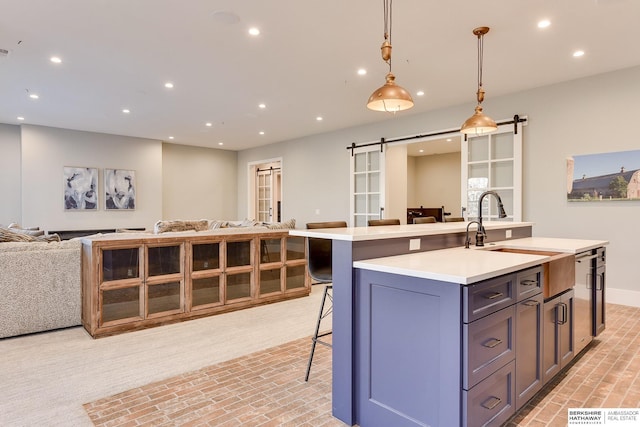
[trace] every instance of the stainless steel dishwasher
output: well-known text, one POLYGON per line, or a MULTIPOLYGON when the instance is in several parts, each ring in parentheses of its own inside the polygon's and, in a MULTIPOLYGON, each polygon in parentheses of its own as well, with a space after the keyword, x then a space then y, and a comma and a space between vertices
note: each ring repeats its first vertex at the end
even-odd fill
POLYGON ((575 355, 579 353, 592 341, 593 325, 593 280, 594 282, 593 269, 594 264, 597 254, 592 250, 576 254, 575 259, 575 289, 574 308, 574 335, 575 355))

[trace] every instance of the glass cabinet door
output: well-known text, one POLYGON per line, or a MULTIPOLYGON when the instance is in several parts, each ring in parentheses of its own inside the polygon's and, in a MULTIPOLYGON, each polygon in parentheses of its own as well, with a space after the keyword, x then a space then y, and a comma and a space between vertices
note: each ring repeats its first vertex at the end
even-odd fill
POLYGON ((304 265, 300 265, 296 266, 287 266, 286 271, 286 289, 289 290, 301 288, 305 287, 306 279, 306 271, 304 265))
POLYGON ((155 314, 181 310, 182 305, 181 302, 182 285, 180 281, 174 281, 170 282, 150 285, 147 286, 147 314, 151 315, 155 314))
POLYGON ((156 317, 184 311, 184 243, 178 244, 146 245, 146 265, 145 296, 145 317, 156 317))
POLYGON ((288 237, 286 243, 286 260, 300 260, 305 259, 305 237, 288 237))
POLYGON ((214 270, 220 268, 220 244, 216 242, 217 243, 192 244, 192 271, 214 270))
POLYGON ((112 322, 127 320, 140 320, 143 318, 141 300, 142 302, 141 291, 141 286, 130 287, 111 289, 105 289, 100 292, 101 304, 102 309, 100 323, 102 325, 112 322))
POLYGON ((148 247, 147 250, 148 257, 147 274, 149 277, 180 273, 182 262, 181 253, 182 245, 173 245, 171 246, 166 246, 148 247))
POLYGON ((105 249, 101 250, 102 264, 101 272, 102 276, 101 282, 105 282, 125 279, 140 278, 140 246, 135 247, 112 249, 105 249))
POLYGON ((228 301, 240 299, 250 298, 251 294, 252 272, 245 272, 243 273, 237 273, 233 274, 227 273, 226 278, 226 300, 228 301))
POLYGON ((191 280, 192 287, 191 291, 192 307, 196 308, 200 306, 205 306, 217 304, 221 303, 220 290, 220 278, 219 274, 214 276, 195 279, 191 280))

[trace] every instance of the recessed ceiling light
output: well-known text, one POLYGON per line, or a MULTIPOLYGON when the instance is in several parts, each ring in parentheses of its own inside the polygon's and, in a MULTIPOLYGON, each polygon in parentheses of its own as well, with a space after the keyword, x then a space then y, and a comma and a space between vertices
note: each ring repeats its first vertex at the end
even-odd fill
POLYGON ((130 112, 130 110, 128 109, 122 109, 122 113, 129 114, 130 112))
POLYGON ((419 152, 422 153, 424 152, 424 149, 420 149, 419 152))
POLYGON ((323 119, 323 117, 319 116, 317 117, 316 118, 317 121, 322 121, 323 119))
POLYGON ((424 91, 420 90, 415 94, 418 96, 424 96, 425 92, 424 94, 424 91))
POLYGON ((208 127, 211 127, 212 125, 212 123, 211 122, 207 122, 205 125, 208 127))
POLYGON ((266 133, 264 131, 260 131, 259 133, 260 135, 264 135, 266 133))
POLYGON ((20 116, 19 117, 18 115, 17 120, 22 121, 26 120, 25 119, 24 117, 20 116))
POLYGON ((262 103, 257 106, 261 109, 265 109, 266 108, 266 104, 262 103))
POLYGON ((551 24, 550 20, 544 19, 537 23, 538 28, 542 28, 541 29, 549 27, 551 24))
POLYGON ((34 93, 33 93, 29 95, 30 98, 35 99, 39 99, 39 95, 38 95, 34 93))
POLYGON ((174 87, 174 84, 171 82, 166 82, 164 85, 165 88, 169 88, 170 89, 174 87))
POLYGON ((357 74, 361 76, 363 76, 367 74, 367 70, 363 68, 359 68, 361 69, 358 69, 357 74))
POLYGON ((169 136, 168 138, 171 140, 175 139, 174 138, 174 136, 169 136))
POLYGON ((254 27, 253 27, 248 30, 248 31, 250 35, 254 36, 258 36, 260 34, 260 30, 258 28, 254 27))
POLYGON ((218 143, 219 146, 223 146, 225 144, 222 142, 223 141, 219 142, 218 143))
POLYGON ((50 58, 50 61, 54 63, 58 63, 58 64, 62 62, 61 58, 54 56, 50 58))
POLYGON ((573 53, 573 57, 580 57, 584 56, 585 52, 581 50, 578 50, 573 53))

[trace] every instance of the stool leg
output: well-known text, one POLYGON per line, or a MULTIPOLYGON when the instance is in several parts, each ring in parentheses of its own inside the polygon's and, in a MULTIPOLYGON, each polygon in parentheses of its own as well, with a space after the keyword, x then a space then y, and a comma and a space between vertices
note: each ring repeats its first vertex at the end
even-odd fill
POLYGON ((324 316, 323 317, 324 308, 329 289, 332 288, 332 285, 327 285, 324 290, 321 304, 316 326, 314 334, 312 338, 312 345, 308 362, 305 378, 305 382, 308 380, 316 346, 318 339, 321 322, 324 316))

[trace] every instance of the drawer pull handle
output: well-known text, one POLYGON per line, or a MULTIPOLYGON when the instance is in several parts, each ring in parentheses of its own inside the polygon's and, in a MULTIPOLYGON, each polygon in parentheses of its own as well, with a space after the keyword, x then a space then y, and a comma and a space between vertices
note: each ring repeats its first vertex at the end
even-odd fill
POLYGON ((523 305, 531 307, 540 305, 539 304, 539 302, 534 300, 528 300, 523 303, 523 305))
POLYGON ((485 294, 485 298, 492 300, 503 296, 504 294, 501 292, 494 292, 494 293, 486 295, 485 294))
POLYGON ((483 402, 481 405, 482 406, 487 409, 490 410, 494 409, 497 406, 501 403, 501 399, 497 397, 493 396, 483 402))
POLYGON ((485 347, 489 348, 493 348, 497 346, 503 342, 502 340, 496 338, 492 338, 482 344, 485 347))
POLYGON ((538 283, 538 281, 536 280, 524 280, 520 282, 523 286, 536 286, 538 283))

